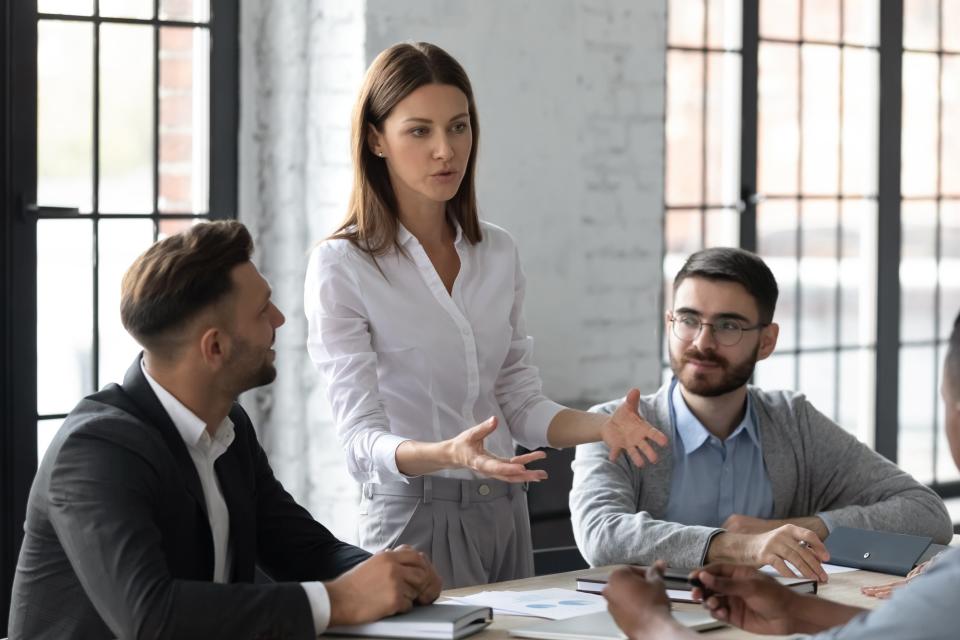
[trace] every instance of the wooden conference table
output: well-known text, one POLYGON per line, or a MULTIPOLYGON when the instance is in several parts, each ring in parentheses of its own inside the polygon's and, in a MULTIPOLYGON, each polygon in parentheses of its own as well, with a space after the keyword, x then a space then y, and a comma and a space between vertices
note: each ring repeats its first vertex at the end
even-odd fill
MULTIPOLYGON (((831 575, 828 583, 819 585, 819 595, 832 600, 871 609, 884 601, 866 597, 860 593, 860 586, 880 584, 894 580, 899 577, 859 570, 831 575)), ((553 588, 575 589, 577 576, 589 573, 596 573, 596 568, 457 589, 445 590, 441 596, 464 596, 488 590, 527 590, 553 588)), ((509 639, 508 629, 544 623, 545 619, 497 614, 492 624, 486 630, 469 637, 479 640, 509 639)), ((731 639, 790 637, 794 636, 759 636, 728 626, 723 628, 703 632, 699 635, 706 640, 726 640, 731 639)), ((701 610, 698 604, 673 603, 676 610, 701 610)))

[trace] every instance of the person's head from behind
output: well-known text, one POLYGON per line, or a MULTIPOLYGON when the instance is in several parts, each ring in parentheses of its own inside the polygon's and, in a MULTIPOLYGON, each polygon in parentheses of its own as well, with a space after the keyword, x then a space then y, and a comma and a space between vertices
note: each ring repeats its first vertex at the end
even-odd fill
POLYGON ((150 366, 178 368, 184 365, 207 378, 226 392, 234 394, 272 382, 276 375, 273 347, 276 329, 284 323, 284 315, 272 304, 270 286, 251 261, 253 242, 246 228, 236 220, 201 223, 156 243, 135 260, 122 279, 121 319, 125 328, 144 349, 150 366))
POLYGON ((738 248, 709 248, 691 255, 677 274, 673 284, 673 308, 666 313, 670 363, 674 374, 686 390, 699 396, 714 397, 729 393, 745 385, 751 377, 757 362, 769 356, 775 348, 779 329, 773 320, 778 294, 778 286, 772 273, 765 263, 753 253, 738 248))
POLYGON ((470 243, 482 240, 477 213, 474 176, 479 133, 477 115, 471 84, 462 66, 443 49, 428 43, 398 43, 379 54, 367 71, 353 114, 351 139, 354 171, 354 182, 347 217, 337 235, 355 226, 355 239, 375 254, 385 252, 395 241, 400 200, 415 204, 442 203, 448 215, 457 220, 470 243))
POLYGON ((958 314, 950 336, 944 366, 941 388, 941 394, 944 404, 945 425, 947 438, 955 464, 960 469, 960 314, 958 314))

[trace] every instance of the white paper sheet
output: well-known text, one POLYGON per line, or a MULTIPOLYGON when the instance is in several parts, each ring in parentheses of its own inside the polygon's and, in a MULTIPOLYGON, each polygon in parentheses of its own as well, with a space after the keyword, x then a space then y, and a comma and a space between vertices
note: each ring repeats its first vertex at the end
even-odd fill
POLYGON ((565 589, 554 588, 529 591, 485 591, 470 596, 450 598, 458 603, 492 607, 496 613, 539 617, 555 620, 561 620, 607 610, 606 600, 602 596, 565 589))

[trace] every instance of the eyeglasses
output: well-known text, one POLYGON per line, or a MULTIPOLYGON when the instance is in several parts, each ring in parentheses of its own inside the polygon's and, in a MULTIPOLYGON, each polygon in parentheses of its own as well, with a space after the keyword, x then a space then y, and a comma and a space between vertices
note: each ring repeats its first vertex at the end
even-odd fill
POLYGON ((770 325, 768 323, 760 323, 756 325, 747 327, 742 326, 736 321, 732 319, 722 319, 714 323, 702 322, 699 317, 689 314, 680 314, 676 316, 671 314, 670 321, 673 327, 673 333, 680 340, 686 342, 692 342, 699 336, 704 326, 710 327, 716 342, 723 346, 733 346, 739 344, 745 331, 758 330, 770 325))

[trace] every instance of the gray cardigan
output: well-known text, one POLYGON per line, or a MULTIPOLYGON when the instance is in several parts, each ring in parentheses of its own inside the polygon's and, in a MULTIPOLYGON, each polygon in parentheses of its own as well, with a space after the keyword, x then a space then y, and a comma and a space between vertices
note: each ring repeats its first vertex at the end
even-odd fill
MULTIPOLYGON (((775 520, 828 513, 834 526, 846 526, 929 536, 944 545, 952 541, 952 523, 939 496, 817 411, 803 394, 786 391, 766 391, 748 386, 758 419, 764 459, 773 492, 775 520)), ((710 539, 722 529, 663 521, 670 495, 673 462, 670 446, 660 450, 660 463, 638 469, 623 455, 611 463, 607 446, 601 442, 578 446, 573 464, 574 477, 569 499, 574 534, 581 553, 592 566, 626 563, 648 564, 662 558, 672 566, 691 567, 703 564, 710 539)), ((669 383, 653 395, 640 398, 640 414, 672 440, 675 436, 669 410, 669 383)), ((615 400, 592 408, 594 412, 611 414, 623 400, 615 400)))

